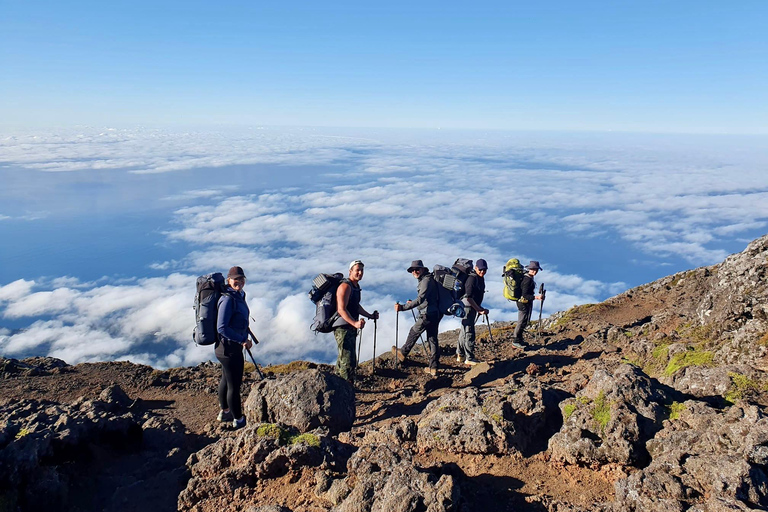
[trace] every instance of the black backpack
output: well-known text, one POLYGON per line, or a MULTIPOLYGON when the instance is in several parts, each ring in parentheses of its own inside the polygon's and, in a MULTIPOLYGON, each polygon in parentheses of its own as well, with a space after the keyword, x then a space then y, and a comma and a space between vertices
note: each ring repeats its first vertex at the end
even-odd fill
POLYGON ((222 274, 218 272, 198 277, 196 281, 196 293, 194 301, 194 306, 196 317, 196 323, 193 333, 193 339, 196 344, 205 346, 214 344, 217 340, 217 323, 218 301, 224 289, 225 284, 225 280, 222 274))
POLYGON ((438 308, 440 312, 445 315, 450 315, 462 318, 466 315, 465 309, 460 299, 463 293, 463 285, 460 280, 459 274, 456 270, 440 265, 435 265, 433 269, 433 277, 438 285, 438 308))
POLYGON ((344 277, 342 273, 330 274, 325 274, 321 273, 314 278, 312 282, 312 287, 308 294, 309 298, 316 306, 316 314, 310 327, 310 329, 316 333, 328 333, 334 330, 332 326, 339 316, 337 311, 336 292, 344 277))
POLYGON ((459 258, 453 263, 452 269, 456 275, 456 277, 460 284, 457 292, 459 300, 465 296, 465 286, 468 278, 474 267, 473 260, 463 258, 459 258))

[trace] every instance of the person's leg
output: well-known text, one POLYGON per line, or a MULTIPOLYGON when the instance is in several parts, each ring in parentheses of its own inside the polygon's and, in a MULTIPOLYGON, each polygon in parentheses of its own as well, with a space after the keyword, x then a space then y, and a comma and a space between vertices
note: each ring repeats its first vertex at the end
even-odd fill
POLYGON ((338 351, 337 366, 337 374, 342 378, 348 381, 352 381, 355 369, 355 341, 357 330, 355 329, 338 328, 334 330, 334 334, 337 344, 338 351))
POLYGON ((514 332, 514 341, 520 344, 524 344, 523 334, 530 320, 532 308, 532 303, 520 303, 518 300, 518 322, 514 332))
POLYGON ((457 360, 459 362, 463 361, 466 353, 466 336, 468 325, 468 321, 470 313, 468 313, 466 317, 461 321, 461 326, 458 337, 456 350, 457 360))
POLYGON ((427 336, 427 342, 430 347, 430 360, 429 365, 430 369, 438 370, 439 364, 439 352, 438 337, 439 319, 438 315, 433 317, 425 317, 424 325, 427 336))
POLYGON ((472 308, 468 313, 466 317, 462 322, 463 344, 463 348, 466 360, 474 361, 474 352, 476 333, 475 328, 475 324, 477 317, 477 312, 472 308))
POLYGON ((404 354, 403 355, 407 356, 410 352, 419 338, 420 335, 426 330, 425 321, 426 317, 422 316, 418 316, 415 324, 411 328, 405 343, 400 351, 404 354))
POLYGON ((229 362, 229 358, 224 353, 224 348, 221 343, 218 343, 215 349, 215 354, 222 366, 222 373, 218 389, 218 396, 220 408, 221 411, 229 411, 229 406, 227 402, 228 381, 226 373, 229 362))
POLYGON ((231 355, 228 366, 227 375, 228 380, 227 385, 227 402, 234 418, 239 419, 243 417, 241 402, 240 390, 243 378, 244 368, 244 358, 242 352, 238 352, 231 355))

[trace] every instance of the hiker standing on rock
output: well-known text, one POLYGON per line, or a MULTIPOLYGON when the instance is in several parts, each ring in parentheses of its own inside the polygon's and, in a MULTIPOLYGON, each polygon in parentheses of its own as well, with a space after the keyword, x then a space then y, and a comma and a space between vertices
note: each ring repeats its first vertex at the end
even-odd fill
POLYGON ((363 329, 366 320, 359 318, 361 315, 369 319, 379 319, 379 312, 374 310, 373 314, 368 313, 360 304, 361 296, 361 289, 359 283, 364 273, 364 263, 360 260, 355 260, 350 263, 348 278, 343 279, 336 292, 337 311, 339 318, 333 323, 334 333, 338 348, 337 369, 338 375, 351 383, 354 381, 357 357, 355 346, 358 329, 363 329))
POLYGON ((521 281, 521 296, 516 302, 518 309, 518 321, 514 332, 512 345, 517 348, 525 348, 526 345, 523 338, 524 331, 529 323, 533 309, 533 301, 542 299, 541 295, 535 295, 536 285, 534 278, 538 272, 543 270, 540 266, 538 261, 532 261, 525 267, 526 272, 521 281))
POLYGON ((466 365, 472 366, 478 363, 475 357, 474 351, 476 334, 475 329, 475 323, 478 315, 487 315, 489 310, 481 307, 485 292, 485 284, 484 277, 488 269, 487 262, 483 259, 478 259, 473 270, 465 282, 465 294, 463 300, 468 310, 466 317, 461 320, 462 326, 459 335, 456 352, 457 362, 461 363, 463 360, 466 365))
POLYGON ((231 421, 235 428, 244 427, 246 422, 242 412, 240 392, 244 370, 244 363, 243 346, 250 350, 252 343, 248 337, 249 329, 249 308, 246 302, 244 288, 246 277, 242 268, 238 266, 232 266, 228 273, 225 288, 218 302, 217 328, 218 338, 215 344, 215 355, 222 365, 222 375, 219 385, 219 396, 220 412, 217 419, 221 422, 231 421))
POLYGON ((416 300, 408 302, 404 305, 396 302, 394 306, 396 312, 410 310, 418 307, 420 314, 415 324, 411 327, 406 341, 401 350, 392 347, 393 354, 403 363, 421 334, 426 331, 427 339, 430 349, 430 356, 429 367, 425 368, 425 372, 436 377, 439 363, 438 328, 441 317, 438 307, 438 283, 433 279, 433 275, 423 264, 422 260, 414 260, 408 270, 418 281, 418 296, 416 300))

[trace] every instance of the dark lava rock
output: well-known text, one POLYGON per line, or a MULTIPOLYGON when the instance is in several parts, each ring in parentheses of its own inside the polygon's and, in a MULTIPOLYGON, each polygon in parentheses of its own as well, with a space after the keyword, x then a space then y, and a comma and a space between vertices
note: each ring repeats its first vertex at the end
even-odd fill
POLYGON ((618 367, 612 375, 602 369, 596 370, 587 386, 573 398, 564 400, 560 405, 564 420, 561 430, 550 439, 549 448, 554 459, 573 464, 592 464, 615 463, 626 465, 642 464, 647 458, 644 443, 659 429, 666 414, 664 406, 665 398, 661 392, 652 386, 650 379, 638 368, 625 364, 618 367))
POLYGON ((331 373, 312 369, 281 375, 274 379, 264 380, 254 385, 244 405, 244 410, 249 423, 276 423, 293 427, 302 432, 306 432, 324 426, 333 434, 350 430, 355 418, 355 397, 353 387, 346 381, 331 373))

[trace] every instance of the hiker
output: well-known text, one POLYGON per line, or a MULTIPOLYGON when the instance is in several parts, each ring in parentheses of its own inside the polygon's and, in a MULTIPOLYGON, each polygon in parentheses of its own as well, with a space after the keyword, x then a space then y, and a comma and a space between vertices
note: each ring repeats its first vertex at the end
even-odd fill
POLYGON ((217 325, 218 339, 215 344, 215 355, 222 365, 222 375, 219 385, 219 397, 220 411, 218 417, 219 422, 231 422, 235 429, 245 427, 246 420, 242 412, 240 391, 244 370, 244 363, 243 346, 250 350, 252 343, 248 337, 249 329, 249 310, 243 289, 246 282, 246 277, 242 268, 238 266, 232 266, 229 270, 223 292, 218 302, 218 310, 217 325))
POLYGON ((542 299, 541 295, 535 295, 536 285, 534 278, 538 272, 543 270, 540 266, 539 261, 532 261, 525 268, 526 271, 522 279, 520 297, 516 302, 518 309, 518 321, 514 332, 512 345, 517 348, 525 348, 526 345, 523 338, 524 331, 530 321, 531 316, 533 309, 533 301, 542 299))
POLYGON ((338 318, 333 322, 334 334, 338 347, 337 370, 338 375, 353 384, 355 374, 357 357, 355 349, 355 343, 359 329, 364 328, 365 320, 358 317, 362 316, 371 319, 379 319, 379 312, 374 310, 373 314, 368 313, 360 304, 361 290, 359 283, 364 273, 364 263, 360 260, 355 260, 350 263, 348 278, 343 279, 336 290, 336 298, 338 318))
POLYGON ((411 327, 406 341, 401 350, 396 347, 392 347, 393 354, 403 363, 421 334, 426 331, 430 354, 429 367, 424 369, 426 373, 436 377, 439 363, 439 348, 437 339, 439 322, 441 318, 438 307, 438 285, 429 269, 424 266, 422 260, 414 260, 408 270, 418 281, 418 296, 416 300, 408 302, 404 305, 396 302, 394 307, 396 312, 410 310, 418 307, 420 314, 415 324, 411 327))
POLYGON ((485 284, 484 277, 488 269, 487 262, 483 259, 478 259, 474 267, 474 271, 471 271, 465 283, 465 294, 462 300, 467 307, 467 315, 461 321, 461 328, 457 344, 456 353, 457 362, 461 363, 462 361, 467 365, 472 366, 478 364, 474 352, 476 332, 475 331, 475 323, 478 315, 487 315, 489 310, 481 307, 485 291, 485 284))

